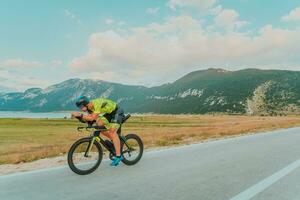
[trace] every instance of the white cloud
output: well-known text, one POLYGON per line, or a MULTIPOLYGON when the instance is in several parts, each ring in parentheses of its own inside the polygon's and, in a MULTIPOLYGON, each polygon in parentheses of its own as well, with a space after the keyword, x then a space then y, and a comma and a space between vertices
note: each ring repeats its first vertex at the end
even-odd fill
POLYGON ((7 80, 11 78, 10 75, 10 73, 6 70, 0 68, 0 73, 1 71, 0 76, 0 80, 3 84, 3 81, 7 80))
POLYGON ((126 22, 122 21, 118 21, 110 18, 106 18, 104 21, 105 24, 108 25, 112 26, 113 25, 122 26, 126 25, 126 22))
POLYGON ((247 24, 248 24, 248 22, 239 20, 239 16, 238 12, 232 9, 220 9, 220 7, 215 10, 216 14, 214 21, 217 26, 222 27, 229 30, 232 30, 236 28, 239 28, 247 24))
POLYGON ((219 14, 223 9, 221 5, 217 5, 217 6, 210 9, 208 13, 214 15, 215 15, 219 14))
POLYGON ((78 24, 81 24, 81 20, 74 14, 70 11, 66 9, 65 8, 64 13, 65 15, 73 21, 78 24))
POLYGON ((19 87, 19 89, 24 88, 22 89, 27 89, 33 87, 44 87, 49 85, 49 82, 45 80, 37 78, 38 77, 25 77, 17 81, 20 83, 17 85, 22 85, 22 87, 19 87))
MULTIPOLYGON (((89 49, 86 54, 73 59, 69 65, 74 71, 78 70, 79 74, 85 72, 91 75, 99 74, 99 78, 104 80, 131 83, 158 84, 164 82, 173 80, 185 73, 199 68, 216 67, 223 67, 229 69, 237 69, 251 67, 258 67, 269 68, 273 66, 300 70, 300 59, 298 55, 300 51, 300 30, 292 30, 275 28, 270 25, 263 27, 255 36, 244 33, 238 33, 233 30, 225 33, 207 31, 202 26, 200 21, 188 16, 180 16, 170 18, 163 23, 154 23, 120 32, 116 30, 112 30, 91 34, 89 41, 89 49)), ((234 16, 230 22, 238 22, 234 16)))
POLYGON ((162 34, 167 33, 176 34, 174 35, 181 33, 185 31, 189 31, 197 29, 198 30, 202 30, 201 23, 201 21, 192 18, 192 17, 185 15, 181 15, 183 16, 171 17, 163 23, 162 24, 156 23, 151 23, 143 27, 138 27, 133 29, 135 32, 140 33, 150 33, 152 32, 158 34, 158 33, 162 34))
POLYGON ((63 62, 60 60, 52 60, 50 63, 50 65, 55 67, 56 66, 60 66, 63 62))
POLYGON ((26 61, 22 59, 12 58, 14 59, 10 59, 0 62, 0 69, 1 67, 4 68, 19 68, 38 67, 42 66, 42 63, 41 63, 37 61, 26 61))
POLYGON ((123 26, 126 25, 126 22, 122 21, 119 21, 118 24, 119 26, 123 26))
POLYGON ((0 78, 2 85, 8 88, 10 88, 10 91, 23 91, 29 88, 36 87, 45 87, 49 85, 49 82, 46 80, 31 76, 24 76, 23 74, 12 72, 8 70, 1 70, 0 73, 0 78))
POLYGON ((157 12, 161 9, 158 7, 154 8, 148 8, 146 9, 146 13, 154 15, 154 14, 159 13, 157 12))
POLYGON ((65 70, 62 65, 64 63, 60 60, 56 59, 41 63, 37 61, 28 61, 20 59, 9 59, 4 61, 0 62, 0 81, 2 85, 8 88, 12 88, 15 91, 22 91, 29 88, 34 87, 44 87, 48 86, 50 82, 52 83, 58 80, 62 80, 62 76, 64 76, 65 70))
POLYGON ((300 21, 300 7, 295 8, 294 10, 290 11, 291 12, 287 15, 282 17, 282 21, 300 21))
POLYGON ((176 10, 176 8, 184 8, 193 7, 197 8, 201 10, 205 10, 210 8, 214 6, 217 0, 169 0, 167 4, 167 6, 171 8, 172 10, 176 10))
POLYGON ((101 66, 111 66, 106 69, 110 70, 113 66, 126 65, 131 66, 133 61, 137 65, 156 65, 157 61, 168 63, 166 57, 157 50, 162 50, 169 51, 169 55, 178 54, 173 51, 177 51, 177 47, 179 36, 187 30, 196 30, 201 31, 201 26, 199 22, 188 16, 172 17, 163 24, 154 23, 147 25, 149 26, 135 28, 127 35, 122 35, 114 30, 96 33, 91 35, 89 43, 90 47, 89 51, 85 56, 74 59, 70 65, 73 68, 77 68, 86 67, 95 69, 101 66), (169 49, 172 45, 175 49, 169 49))
POLYGON ((64 11, 65 15, 73 19, 76 18, 74 14, 72 14, 69 10, 65 9, 64 11))
POLYGON ((113 19, 107 18, 106 20, 105 18, 105 22, 107 25, 111 25, 114 24, 115 21, 113 19))

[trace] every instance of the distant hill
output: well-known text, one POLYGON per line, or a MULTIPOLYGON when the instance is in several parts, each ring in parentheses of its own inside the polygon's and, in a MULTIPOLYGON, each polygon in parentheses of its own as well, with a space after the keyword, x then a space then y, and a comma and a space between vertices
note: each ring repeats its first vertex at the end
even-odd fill
POLYGON ((75 110, 74 101, 77 96, 83 94, 92 98, 100 97, 106 97, 114 100, 124 107, 127 112, 142 113, 168 113, 172 114, 185 113, 216 113, 214 112, 264 115, 300 114, 300 71, 246 69, 237 71, 228 71, 221 69, 209 69, 191 72, 174 82, 155 87, 148 88, 143 86, 136 86, 84 79, 71 79, 44 89, 38 88, 32 88, 27 90, 23 93, 12 93, 0 94, 0 110, 19 111, 25 110, 36 111, 48 111, 75 110))

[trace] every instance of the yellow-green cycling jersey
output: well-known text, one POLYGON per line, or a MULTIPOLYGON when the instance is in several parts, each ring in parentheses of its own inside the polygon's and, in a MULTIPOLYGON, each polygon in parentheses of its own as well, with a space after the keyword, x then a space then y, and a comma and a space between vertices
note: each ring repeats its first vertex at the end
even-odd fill
POLYGON ((94 107, 91 111, 93 112, 91 113, 102 114, 108 114, 112 112, 116 109, 117 105, 115 102, 109 99, 103 98, 97 98, 90 101, 93 103, 93 107, 94 107))
POLYGON ((109 122, 108 117, 109 114, 116 110, 117 106, 117 103, 109 99, 103 98, 97 98, 90 101, 93 103, 93 108, 91 111, 92 113, 99 114, 99 118, 104 124, 104 125, 107 129, 114 128, 118 129, 120 126, 120 124, 116 123, 109 122))

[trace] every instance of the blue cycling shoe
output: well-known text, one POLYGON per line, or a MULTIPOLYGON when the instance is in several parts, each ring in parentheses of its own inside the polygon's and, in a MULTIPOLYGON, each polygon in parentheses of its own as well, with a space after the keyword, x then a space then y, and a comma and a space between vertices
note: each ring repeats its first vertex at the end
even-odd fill
POLYGON ((125 158, 121 155, 122 156, 116 157, 118 156, 114 157, 114 158, 111 164, 109 165, 114 166, 118 166, 120 162, 125 158))

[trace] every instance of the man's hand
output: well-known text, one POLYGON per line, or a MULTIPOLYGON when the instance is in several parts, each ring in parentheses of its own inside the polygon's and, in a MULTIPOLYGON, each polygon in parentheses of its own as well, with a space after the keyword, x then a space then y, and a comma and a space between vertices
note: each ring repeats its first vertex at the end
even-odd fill
POLYGON ((71 116, 72 119, 77 117, 81 117, 83 115, 81 113, 77 112, 73 112, 72 111, 71 116))

